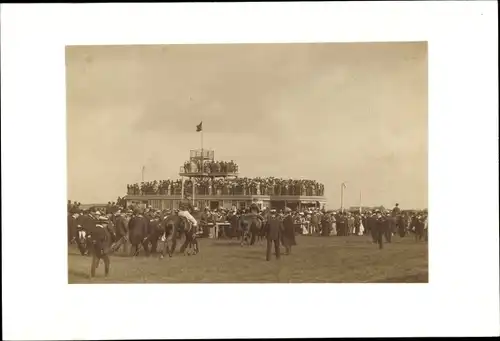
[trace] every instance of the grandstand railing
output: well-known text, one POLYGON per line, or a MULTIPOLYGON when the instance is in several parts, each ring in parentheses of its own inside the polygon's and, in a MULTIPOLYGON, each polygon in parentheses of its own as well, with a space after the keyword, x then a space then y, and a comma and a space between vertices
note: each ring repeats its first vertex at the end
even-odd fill
MULTIPOLYGON (((208 188, 204 186, 196 186, 195 193, 197 195, 222 196, 256 196, 260 195, 267 196, 293 196, 316 197, 322 196, 325 194, 320 191, 316 191, 308 189, 296 190, 287 190, 269 187, 258 192, 256 188, 252 188, 248 190, 240 187, 228 188, 208 188)), ((161 188, 156 191, 146 191, 144 192, 140 190, 133 191, 133 190, 127 192, 128 195, 180 195, 182 190, 179 186, 175 188, 171 188, 170 192, 165 188, 161 188)), ((191 184, 183 186, 186 193, 192 193, 192 186, 191 184)))

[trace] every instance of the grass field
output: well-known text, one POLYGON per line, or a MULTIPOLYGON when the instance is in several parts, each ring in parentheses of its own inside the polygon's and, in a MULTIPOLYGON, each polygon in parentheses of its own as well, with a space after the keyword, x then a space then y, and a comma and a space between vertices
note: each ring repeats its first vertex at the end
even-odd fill
POLYGON ((75 247, 70 246, 68 261, 68 283, 293 283, 384 283, 428 283, 428 252, 427 243, 423 242, 416 243, 412 237, 401 238, 395 235, 391 244, 385 244, 383 251, 373 244, 368 236, 333 237, 319 237, 297 236, 297 244, 290 255, 284 256, 278 262, 274 257, 270 262, 265 261, 265 241, 250 247, 241 247, 237 240, 222 240, 200 239, 200 254, 193 256, 187 256, 177 253, 171 258, 159 259, 155 257, 147 258, 141 255, 135 259, 121 255, 111 255, 111 268, 109 277, 104 277, 104 267, 102 263, 97 270, 96 278, 89 280, 91 258, 79 255, 75 247))

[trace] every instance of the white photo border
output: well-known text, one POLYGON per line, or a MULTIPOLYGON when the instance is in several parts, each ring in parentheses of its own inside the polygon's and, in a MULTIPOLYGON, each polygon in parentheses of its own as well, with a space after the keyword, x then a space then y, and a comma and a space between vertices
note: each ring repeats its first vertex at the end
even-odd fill
POLYGON ((496 3, 492 1, 471 2, 283 3, 182 4, 102 4, 2 5, 1 73, 2 209, 2 261, 3 331, 5 339, 95 339, 288 337, 409 336, 470 336, 499 335, 498 271, 498 21, 496 3), (428 41, 429 61, 429 204, 431 231, 429 246, 430 284, 421 284, 195 285, 68 285, 66 247, 66 172, 65 45, 278 42, 367 42, 372 41, 428 41), (258 322, 255 328, 245 322, 254 317, 258 322), (18 243, 20 228, 28 238, 18 243))

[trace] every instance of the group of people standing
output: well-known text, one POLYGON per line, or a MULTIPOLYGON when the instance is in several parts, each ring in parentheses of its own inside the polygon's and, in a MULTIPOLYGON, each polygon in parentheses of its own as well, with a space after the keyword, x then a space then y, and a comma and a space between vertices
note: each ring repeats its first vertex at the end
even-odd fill
POLYGON ((413 232, 417 241, 428 240, 428 223, 427 210, 420 211, 406 212, 401 211, 398 204, 391 210, 381 210, 379 209, 362 212, 357 211, 353 212, 339 210, 326 212, 316 209, 311 211, 294 213, 295 225, 300 226, 301 233, 305 235, 340 236, 361 235, 371 235, 373 242, 381 245, 381 236, 389 243, 393 235, 397 234, 402 238, 413 232))
POLYGON ((193 192, 193 186, 196 185, 195 194, 200 195, 271 195, 275 196, 286 195, 315 196, 324 196, 324 185, 314 180, 299 180, 275 178, 249 178, 245 177, 239 178, 212 178, 208 177, 199 179, 195 183, 190 179, 186 179, 182 186, 182 180, 158 180, 127 185, 127 194, 132 195, 180 195, 184 186, 184 194, 189 195, 193 192))
POLYGON ((228 162, 226 161, 216 161, 212 160, 203 162, 203 168, 200 160, 195 161, 186 161, 184 164, 184 173, 196 173, 200 172, 207 173, 238 173, 238 165, 232 160, 228 162))
POLYGON ((285 255, 291 253, 292 248, 296 243, 295 234, 330 236, 366 235, 370 234, 373 242, 383 248, 383 240, 390 243, 393 235, 397 233, 402 237, 413 231, 417 240, 427 239, 428 223, 426 210, 409 214, 400 210, 397 204, 393 210, 384 211, 378 210, 354 213, 343 211, 327 211, 314 209, 298 212, 287 207, 279 211, 267 208, 261 212, 257 204, 252 204, 247 210, 228 210, 212 211, 207 208, 202 212, 185 199, 177 210, 155 210, 150 207, 143 209, 136 207, 126 209, 110 202, 106 208, 81 210, 77 203, 68 202, 68 244, 76 243, 81 255, 92 255, 91 276, 95 276, 95 271, 100 261, 104 261, 106 276, 109 272, 109 254, 121 250, 127 252, 128 246, 132 246, 131 255, 137 256, 142 247, 147 256, 157 254, 159 243, 164 242, 160 254, 162 258, 168 253, 171 258, 176 248, 177 240, 184 236, 184 242, 179 251, 183 252, 191 246, 196 254, 200 251, 196 236, 206 234, 208 225, 226 221, 231 227, 233 233, 227 233, 226 237, 242 237, 242 220, 250 220, 249 226, 261 226, 257 229, 250 231, 252 236, 251 245, 258 236, 267 240, 266 260, 270 261, 273 248, 277 259, 281 257, 281 245, 285 250, 285 255), (184 225, 178 221, 185 221, 184 225))
POLYGON ((184 236, 184 243, 179 250, 183 253, 188 248, 192 249, 194 254, 199 253, 199 246, 196 239, 197 221, 187 212, 187 208, 181 205, 180 209, 173 212, 162 212, 149 209, 143 210, 136 208, 126 210, 122 208, 114 211, 98 209, 88 209, 77 212, 73 209, 68 211, 68 244, 75 244, 82 256, 92 256, 91 277, 95 276, 95 270, 102 259, 105 265, 105 275, 109 274, 109 255, 122 249, 126 254, 130 245, 130 255, 137 256, 142 248, 148 256, 157 254, 160 241, 164 242, 160 257, 163 258, 167 253, 171 258, 176 248, 177 240, 184 236), (181 217, 185 218, 189 223, 184 225, 179 222, 181 217))

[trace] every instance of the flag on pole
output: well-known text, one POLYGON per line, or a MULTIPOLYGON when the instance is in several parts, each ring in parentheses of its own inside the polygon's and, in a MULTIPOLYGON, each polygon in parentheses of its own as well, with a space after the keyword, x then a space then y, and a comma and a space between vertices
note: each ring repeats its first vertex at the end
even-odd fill
POLYGON ((202 130, 202 122, 200 122, 200 124, 196 126, 196 132, 201 132, 202 130))
POLYGON ((346 184, 344 183, 342 183, 342 187, 345 188, 346 188, 346 184))

